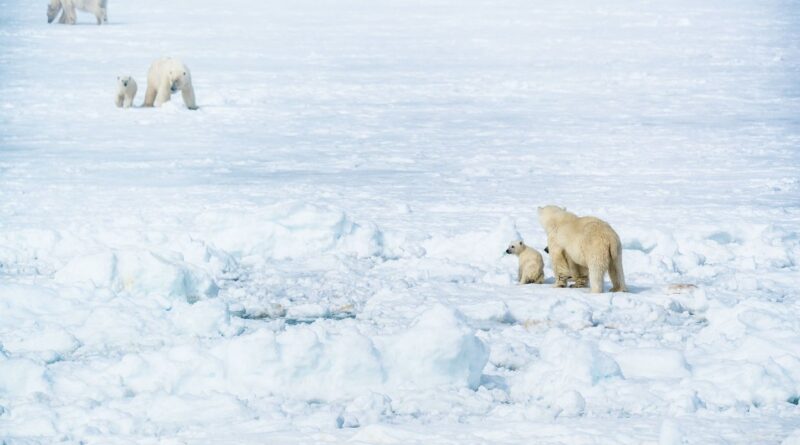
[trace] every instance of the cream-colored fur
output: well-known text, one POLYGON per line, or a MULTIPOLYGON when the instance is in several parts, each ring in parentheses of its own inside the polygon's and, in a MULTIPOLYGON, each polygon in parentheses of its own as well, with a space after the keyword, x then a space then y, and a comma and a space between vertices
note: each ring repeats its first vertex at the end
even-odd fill
POLYGON ((132 106, 132 103, 137 91, 137 84, 131 76, 121 76, 116 78, 118 87, 116 98, 116 106, 121 107, 128 108, 132 106))
POLYGON ((182 94, 185 105, 191 110, 197 109, 190 71, 180 60, 167 57, 159 59, 153 62, 150 67, 148 73, 146 94, 143 106, 148 107, 156 106, 157 107, 170 100, 172 94, 180 90, 182 94))
POLYGON ((627 291, 624 279, 621 242, 616 232, 606 222, 594 217, 580 217, 557 206, 550 205, 538 208, 539 219, 548 236, 548 248, 556 275, 556 287, 564 287, 571 275, 576 281, 576 285, 581 285, 580 280, 587 275, 592 293, 602 293, 604 274, 608 271, 612 284, 611 292, 622 292, 627 291))
POLYGON ((107 13, 107 0, 50 0, 47 10, 48 23, 52 23, 59 11, 63 10, 58 22, 62 24, 75 24, 77 20, 76 9, 91 13, 95 15, 98 25, 108 22, 107 13))
POLYGON ((541 254, 537 250, 526 245, 521 241, 514 241, 506 250, 506 254, 513 254, 517 256, 519 260, 518 279, 520 284, 527 284, 532 283, 541 284, 544 282, 543 263, 543 259, 541 254))

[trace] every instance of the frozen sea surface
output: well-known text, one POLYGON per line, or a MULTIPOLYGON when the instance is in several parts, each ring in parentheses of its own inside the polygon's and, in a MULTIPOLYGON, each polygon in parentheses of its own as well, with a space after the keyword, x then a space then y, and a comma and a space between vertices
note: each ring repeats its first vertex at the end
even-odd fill
POLYGON ((95 26, 93 16, 79 12, 77 26, 47 25, 44 2, 0 2, 0 441, 13 444, 238 444, 289 443, 418 444, 798 444, 800 436, 800 4, 790 1, 635 2, 631 1, 306 1, 110 0, 108 26, 95 26), (591 295, 584 289, 554 289, 548 264, 546 285, 517 286, 515 258, 502 255, 507 243, 520 236, 541 251, 546 239, 535 217, 536 206, 552 203, 608 220, 620 234, 629 293, 591 295), (191 69, 200 110, 187 111, 178 95, 161 109, 114 108, 115 76, 131 73, 137 80, 142 103, 150 61, 166 55, 182 58, 191 69))

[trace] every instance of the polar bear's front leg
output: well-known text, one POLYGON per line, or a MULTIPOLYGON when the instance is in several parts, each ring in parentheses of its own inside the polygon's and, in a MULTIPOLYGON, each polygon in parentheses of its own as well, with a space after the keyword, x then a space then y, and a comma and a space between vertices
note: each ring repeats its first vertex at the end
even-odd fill
POLYGON ((147 107, 152 107, 154 104, 157 91, 154 87, 151 86, 149 82, 148 83, 146 89, 144 102, 143 102, 142 106, 147 107))
POLYGON ((194 92, 191 83, 187 84, 182 90, 182 94, 184 102, 188 109, 193 110, 199 109, 196 104, 194 92))
POLYGON ((165 102, 169 101, 171 93, 170 92, 170 88, 168 84, 160 86, 156 94, 154 105, 157 107, 159 107, 165 102))
POLYGON ((571 273, 566 254, 555 242, 548 240, 548 247, 551 258, 552 265, 556 280, 554 287, 560 287, 562 288, 567 286, 567 281, 569 278, 571 273))
POLYGON ((117 94, 116 100, 115 102, 117 107, 123 107, 124 102, 125 98, 124 94, 117 94))
POLYGON ((62 15, 59 21, 59 23, 74 25, 77 20, 77 15, 76 8, 72 1, 73 0, 61 0, 63 9, 62 15))

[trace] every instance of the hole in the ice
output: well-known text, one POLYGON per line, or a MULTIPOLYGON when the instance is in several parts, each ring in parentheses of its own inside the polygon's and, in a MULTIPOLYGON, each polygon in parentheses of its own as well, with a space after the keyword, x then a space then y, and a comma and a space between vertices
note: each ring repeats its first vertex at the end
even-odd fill
POLYGON ((729 232, 719 231, 721 232, 716 232, 708 236, 708 239, 716 242, 716 243, 724 245, 725 244, 737 243, 738 242, 729 232))
POLYGON ((799 405, 800 403, 800 395, 793 395, 787 399, 787 402, 794 405, 799 405))

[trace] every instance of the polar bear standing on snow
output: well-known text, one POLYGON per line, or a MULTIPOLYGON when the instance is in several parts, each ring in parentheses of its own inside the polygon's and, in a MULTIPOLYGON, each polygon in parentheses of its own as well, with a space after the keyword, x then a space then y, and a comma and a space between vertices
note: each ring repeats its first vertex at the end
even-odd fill
POLYGON ((544 282, 543 263, 542 255, 535 249, 525 245, 523 241, 515 241, 510 244, 506 251, 507 254, 513 254, 517 256, 519 260, 518 279, 520 284, 527 284, 532 283, 541 284, 544 282))
POLYGON ((118 88, 116 98, 116 106, 121 107, 128 108, 132 106, 132 103, 137 91, 137 84, 131 76, 117 76, 117 82, 118 88))
POLYGON ((58 22, 62 24, 75 24, 77 20, 76 9, 89 12, 95 15, 98 25, 108 22, 107 15, 107 0, 50 0, 47 10, 48 23, 52 23, 59 11, 63 10, 62 14, 58 22))
POLYGON ((180 90, 182 94, 185 105, 191 110, 197 109, 190 71, 180 60, 167 57, 159 59, 153 62, 150 67, 148 73, 146 94, 143 106, 148 107, 157 106, 157 107, 170 100, 172 94, 180 90))
POLYGON ((592 293, 601 293, 603 289, 603 279, 607 270, 612 282, 611 292, 627 292, 623 271, 621 242, 616 232, 606 222, 594 217, 580 217, 557 206, 549 205, 538 209, 539 220, 548 237, 548 248, 556 275, 556 287, 564 287, 568 278, 582 276, 587 271, 592 293))

